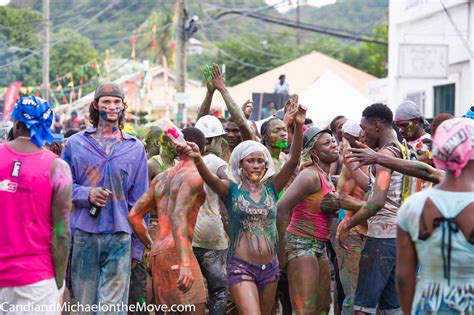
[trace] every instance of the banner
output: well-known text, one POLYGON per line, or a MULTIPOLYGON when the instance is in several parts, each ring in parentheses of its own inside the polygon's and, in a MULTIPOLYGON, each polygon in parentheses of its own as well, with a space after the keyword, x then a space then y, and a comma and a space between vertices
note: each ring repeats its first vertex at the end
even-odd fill
POLYGON ((22 84, 22 82, 13 82, 15 83, 11 83, 6 92, 4 100, 3 117, 3 121, 8 121, 10 118, 15 103, 19 98, 20 89, 22 84))

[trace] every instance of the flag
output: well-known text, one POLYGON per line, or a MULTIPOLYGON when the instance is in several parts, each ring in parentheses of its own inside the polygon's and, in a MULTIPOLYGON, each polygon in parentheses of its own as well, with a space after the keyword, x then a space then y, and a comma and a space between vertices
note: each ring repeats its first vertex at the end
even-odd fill
POLYGON ((4 102, 3 117, 3 121, 8 121, 10 118, 15 103, 19 98, 20 89, 22 84, 22 82, 15 82, 10 84, 6 92, 4 102))

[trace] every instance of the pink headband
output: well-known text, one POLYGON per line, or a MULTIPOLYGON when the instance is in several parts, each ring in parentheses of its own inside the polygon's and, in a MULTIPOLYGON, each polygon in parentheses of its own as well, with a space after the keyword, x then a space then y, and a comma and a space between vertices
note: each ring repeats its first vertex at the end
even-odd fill
POLYGON ((457 178, 461 173, 461 170, 467 165, 469 161, 474 159, 474 120, 463 118, 453 118, 443 122, 437 129, 433 143, 433 148, 432 152, 435 165, 438 168, 453 171, 457 178))

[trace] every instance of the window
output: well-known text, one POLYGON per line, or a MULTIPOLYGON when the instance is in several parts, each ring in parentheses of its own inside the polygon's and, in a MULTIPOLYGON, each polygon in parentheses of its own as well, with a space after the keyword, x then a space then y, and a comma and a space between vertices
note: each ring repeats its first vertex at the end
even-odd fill
POLYGON ((443 113, 448 113, 454 115, 455 95, 455 84, 447 84, 449 85, 434 86, 434 116, 443 113))

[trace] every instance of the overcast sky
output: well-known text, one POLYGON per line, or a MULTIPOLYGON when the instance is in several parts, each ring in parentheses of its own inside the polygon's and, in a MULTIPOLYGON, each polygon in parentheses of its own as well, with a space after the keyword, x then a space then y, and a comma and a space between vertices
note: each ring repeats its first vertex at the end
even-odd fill
MULTIPOLYGON (((300 0, 300 5, 304 3, 307 3, 314 6, 320 7, 328 4, 332 4, 336 2, 336 0, 300 0)), ((296 7, 296 0, 285 0, 285 4, 279 5, 275 8, 280 12, 283 13, 287 11, 292 7, 296 7), (291 6, 290 4, 291 1, 291 6)), ((284 1, 280 0, 265 0, 266 3, 270 5, 280 3, 284 1)))

